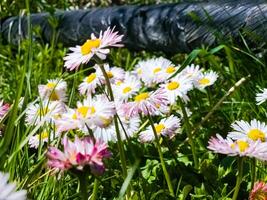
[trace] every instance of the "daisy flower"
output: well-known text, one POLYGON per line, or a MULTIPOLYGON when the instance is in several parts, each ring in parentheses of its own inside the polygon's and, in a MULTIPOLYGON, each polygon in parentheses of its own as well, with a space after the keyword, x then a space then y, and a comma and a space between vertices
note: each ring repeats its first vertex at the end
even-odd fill
POLYGON ((201 90, 202 90, 206 87, 214 84, 214 83, 217 79, 218 78, 218 74, 217 73, 213 71, 209 71, 209 72, 200 73, 200 75, 199 75, 194 83, 195 83, 195 87, 196 87, 201 90))
POLYGON ((134 101, 132 102, 123 103, 122 108, 125 116, 130 117, 136 116, 142 113, 146 115, 148 115, 148 113, 151 115, 155 115, 155 113, 159 110, 157 109, 163 105, 167 105, 168 104, 168 100, 166 94, 162 89, 159 89, 153 92, 146 92, 140 93, 134 97, 134 101))
POLYGON ((253 188, 252 191, 251 191, 249 196, 249 200, 263 200, 267 199, 267 186, 264 182, 260 181, 259 181, 255 183, 253 188))
POLYGON ((87 128, 85 126, 84 128, 84 123, 80 120, 78 120, 76 111, 75 109, 67 108, 67 111, 62 114, 61 118, 55 120, 55 125, 57 129, 57 132, 61 133, 62 132, 78 129, 82 130, 83 131, 87 132, 87 128))
POLYGON ((67 82, 61 79, 50 79, 52 80, 48 80, 46 85, 38 85, 38 89, 40 97, 44 100, 56 101, 60 101, 65 102, 67 101, 67 93, 66 95, 67 89, 67 82))
POLYGON ((89 166, 93 174, 98 175, 102 174, 104 172, 105 168, 103 161, 104 158, 109 158, 111 155, 107 148, 107 145, 101 141, 97 140, 94 142, 91 138, 87 137, 80 140, 76 135, 74 142, 73 142, 65 136, 63 137, 62 142, 64 148, 63 152, 55 147, 50 147, 47 152, 48 162, 48 166, 55 169, 62 170, 67 170, 71 168, 75 168, 81 171, 85 166, 89 166))
POLYGON ((187 77, 193 79, 191 80, 195 80, 198 76, 199 77, 201 73, 201 70, 199 66, 200 65, 196 65, 192 64, 187 66, 181 71, 181 74, 187 77))
POLYGON ((49 122, 53 121, 57 118, 63 113, 65 108, 64 107, 59 101, 44 101, 39 103, 33 104, 34 103, 29 104, 29 105, 26 111, 26 123, 29 125, 37 125, 40 123, 49 122))
POLYGON ((139 78, 144 82, 147 87, 151 87, 156 84, 164 81, 169 77, 177 70, 174 66, 169 60, 162 57, 158 57, 160 58, 155 58, 149 59, 145 61, 141 61, 136 65, 135 70, 139 78))
POLYGON ((116 112, 114 102, 110 102, 106 97, 102 95, 99 95, 94 98, 89 97, 82 102, 84 103, 78 102, 76 112, 77 119, 80 120, 86 124, 91 128, 93 126, 104 127, 108 124, 109 124, 116 112))
MULTIPOLYGON (((109 64, 104 64, 104 68, 106 72, 108 77, 109 77, 110 82, 114 84, 115 83, 119 81, 123 81, 125 76, 125 72, 122 68, 114 67, 110 67, 109 64)), ((102 75, 102 70, 101 72, 100 67, 98 67, 98 70, 100 70, 102 75)), ((105 83, 105 79, 103 79, 104 84, 105 83)))
POLYGON ((3 100, 0 100, 0 120, 3 118, 8 111, 10 107, 10 105, 6 103, 5 104, 3 100))
POLYGON ((247 140, 247 139, 255 141, 259 140, 263 142, 265 142, 267 137, 267 125, 263 122, 258 121, 255 119, 254 119, 249 122, 251 123, 242 120, 240 121, 236 121, 230 126, 235 130, 228 134, 228 137, 232 138, 234 140, 247 140))
POLYGON ((103 81, 103 75, 98 76, 100 75, 99 74, 95 72, 93 73, 92 73, 85 78, 84 78, 82 83, 79 86, 79 90, 80 94, 85 95, 85 94, 88 95, 93 95, 91 94, 95 93, 96 88, 101 85, 101 81, 103 81))
POLYGON ((261 90, 261 92, 256 94, 256 99, 257 105, 259 105, 266 101, 267 97, 267 89, 265 88, 261 90))
POLYGON ((113 85, 115 99, 116 97, 117 101, 120 101, 124 102, 126 101, 134 95, 139 91, 141 87, 141 83, 137 77, 133 75, 129 74, 131 73, 126 73, 125 78, 123 82, 117 82, 117 84, 113 85))
MULTIPOLYGON (((162 119, 158 124, 154 124, 156 131, 157 135, 160 136, 162 136, 161 135, 169 138, 173 138, 176 134, 180 128, 180 120, 178 117, 171 115, 170 117, 162 119)), ((139 137, 141 142, 149 142, 154 140, 155 138, 152 127, 150 125, 149 128, 146 130, 142 132, 141 132, 139 137)))
POLYGON ((93 56, 96 56, 102 60, 106 59, 107 54, 111 51, 107 48, 110 47, 122 47, 123 45, 119 43, 123 40, 122 39, 123 35, 119 35, 118 32, 114 32, 114 27, 111 30, 110 26, 103 34, 101 30, 98 38, 93 34, 91 34, 91 39, 88 39, 83 45, 70 48, 72 52, 66 55, 63 59, 65 60, 64 67, 65 67, 70 70, 78 69, 78 67, 82 64, 87 64, 93 56))
POLYGON ((188 96, 187 95, 188 91, 189 91, 193 88, 192 79, 188 78, 187 77, 180 74, 170 80, 166 83, 160 85, 160 86, 166 94, 170 103, 170 104, 174 104, 176 102, 177 98, 178 97, 179 97, 185 101, 185 102, 189 100, 188 96))
POLYGON ((40 144, 47 143, 49 140, 52 141, 57 137, 58 137, 58 133, 53 133, 51 130, 50 133, 46 130, 45 130, 43 131, 39 134, 33 135, 35 136, 30 137, 29 142, 29 146, 32 148, 38 149, 38 148, 40 144))
POLYGON ((267 160, 267 143, 263 143, 258 140, 256 141, 250 140, 248 141, 244 140, 240 140, 234 141, 229 138, 225 139, 221 137, 221 136, 217 134, 216 137, 211 137, 208 143, 208 148, 216 153, 225 154, 231 156, 237 156, 244 157, 242 156, 250 157, 254 157, 261 160, 267 160))
POLYGON ((0 199, 3 200, 26 200, 26 190, 24 190, 16 191, 16 184, 14 183, 8 183, 9 175, 10 174, 5 174, 1 172, 0 173, 0 181, 1 179, 0 188, 0 199))

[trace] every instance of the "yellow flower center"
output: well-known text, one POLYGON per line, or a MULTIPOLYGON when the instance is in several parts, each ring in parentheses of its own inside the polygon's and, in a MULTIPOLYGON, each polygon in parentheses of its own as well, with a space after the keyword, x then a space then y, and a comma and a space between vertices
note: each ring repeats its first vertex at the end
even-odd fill
POLYGON ((238 143, 237 144, 239 148, 240 152, 244 152, 249 146, 249 144, 247 142, 240 140, 236 142, 238 143))
POLYGON ((75 112, 72 116, 72 119, 76 120, 77 118, 77 116, 75 112))
POLYGON ((206 78, 203 78, 198 81, 200 85, 206 85, 210 83, 210 80, 206 78))
POLYGON ((178 88, 179 88, 180 84, 177 82, 173 81, 173 82, 168 83, 167 88, 169 90, 174 90, 178 88))
POLYGON ((161 71, 161 69, 162 68, 158 67, 154 69, 153 72, 155 74, 161 71))
POLYGON ((86 55, 90 53, 92 52, 90 51, 94 48, 98 48, 100 46, 101 40, 99 39, 95 39, 91 40, 87 40, 81 47, 81 51, 82 55, 86 55))
POLYGON ((142 74, 142 70, 143 69, 139 68, 138 67, 137 72, 139 75, 142 74))
POLYGON ((43 139, 41 140, 46 139, 47 139, 49 135, 47 131, 43 131, 42 133, 38 135, 38 139, 43 139))
POLYGON ((89 83, 90 83, 95 80, 96 76, 96 73, 93 73, 89 75, 86 80, 88 84, 89 83))
POLYGON ((50 100, 55 101, 59 100, 59 97, 55 91, 52 91, 50 95, 50 100))
POLYGON ((131 91, 133 89, 130 87, 125 87, 123 90, 123 94, 125 94, 131 91))
POLYGON ((160 135, 162 131, 165 127, 164 124, 157 124, 159 125, 155 125, 156 132, 159 136, 160 135))
POLYGON ((263 142, 265 142, 265 135, 261 130, 257 129, 252 129, 247 133, 249 134, 247 134, 249 138, 255 141, 257 141, 259 139, 263 142))
POLYGON ((82 106, 77 109, 77 110, 82 116, 83 117, 85 118, 88 112, 89 110, 90 112, 90 114, 94 114, 96 111, 94 107, 93 106, 91 107, 86 106, 82 106))
POLYGON ((107 74, 108 78, 113 78, 114 75, 113 74, 111 71, 108 71, 107 74))
POLYGON ((139 95, 135 96, 135 101, 138 102, 139 102, 148 98, 149 98, 149 93, 145 92, 146 93, 140 93, 139 95))
POLYGON ((49 89, 53 89, 56 85, 55 83, 51 82, 47 83, 46 85, 49 89))
POLYGON ((175 67, 171 66, 170 66, 166 69, 166 73, 172 74, 171 73, 175 72, 175 67))
POLYGON ((121 81, 117 81, 116 85, 119 86, 124 82, 121 81))
POLYGON ((112 120, 112 118, 107 118, 100 116, 101 121, 102 121, 104 126, 106 127, 111 124, 112 120))
POLYGON ((37 113, 38 113, 39 116, 44 116, 51 110, 47 107, 43 108, 38 109, 37 113))

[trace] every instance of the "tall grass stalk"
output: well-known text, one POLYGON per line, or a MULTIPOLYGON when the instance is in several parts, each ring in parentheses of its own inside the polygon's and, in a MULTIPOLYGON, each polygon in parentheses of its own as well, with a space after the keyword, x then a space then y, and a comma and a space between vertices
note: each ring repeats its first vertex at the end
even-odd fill
POLYGON ((243 174, 243 165, 244 159, 239 157, 238 160, 238 172, 236 180, 236 184, 234 189, 234 193, 232 199, 233 200, 237 200, 239 192, 240 186, 242 182, 243 174))

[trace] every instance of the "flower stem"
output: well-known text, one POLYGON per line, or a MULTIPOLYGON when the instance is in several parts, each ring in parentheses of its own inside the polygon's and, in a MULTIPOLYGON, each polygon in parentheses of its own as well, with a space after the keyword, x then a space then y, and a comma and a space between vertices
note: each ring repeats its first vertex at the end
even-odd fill
POLYGON ((197 156, 196 152, 195 145, 191 132, 191 129, 188 116, 187 115, 186 110, 184 104, 180 98, 179 97, 179 101, 182 112, 186 127, 186 132, 189 142, 189 143, 191 147, 193 157, 195 168, 198 169, 199 165, 197 156))
POLYGON ((90 200, 96 200, 97 199, 97 195, 99 186, 99 180, 96 178, 95 177, 94 183, 93 192, 91 197, 90 200))
POLYGON ((255 182, 256 176, 256 162, 257 162, 255 158, 252 158, 251 163, 251 191, 253 187, 255 182))
POLYGON ((238 158, 238 173, 236 181, 236 184, 234 189, 234 193, 233 195, 232 200, 236 200, 238 196, 239 191, 242 180, 243 174, 243 158, 238 158))
MULTIPOLYGON (((122 165, 122 170, 124 178, 128 177, 127 176, 127 172, 126 161, 123 145, 123 144, 120 133, 119 128, 118 122, 117 115, 115 115, 114 118, 115 129, 118 142, 118 146, 120 157, 120 158, 122 165)), ((104 64, 99 64, 100 68, 105 78, 106 83, 108 91, 110 98, 111 101, 114 101, 114 97, 111 86, 108 75, 107 74, 103 65, 104 64)))
POLYGON ((83 200, 88 200, 87 187, 86 176, 83 174, 79 174, 78 177, 79 177, 80 187, 80 192, 82 199, 83 200))
POLYGON ((158 136, 155 128, 154 123, 148 111, 148 118, 154 134, 157 148, 158 150, 159 155, 161 164, 164 174, 168 187, 169 191, 172 196, 175 196, 174 193, 173 187, 168 173, 164 162, 163 155, 161 150, 161 146, 160 145, 158 136))

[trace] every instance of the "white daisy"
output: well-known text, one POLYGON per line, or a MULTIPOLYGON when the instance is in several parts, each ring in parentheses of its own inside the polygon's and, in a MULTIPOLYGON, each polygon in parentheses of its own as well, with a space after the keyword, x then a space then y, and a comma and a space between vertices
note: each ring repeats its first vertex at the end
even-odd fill
POLYGON ((201 73, 201 69, 200 69, 199 65, 196 65, 192 64, 187 66, 181 71, 181 75, 182 74, 193 80, 194 80, 198 77, 199 77, 201 73))
POLYGON ((200 75, 199 75, 194 83, 195 83, 195 87, 196 87, 201 90, 202 90, 206 87, 214 84, 214 83, 217 79, 218 78, 218 74, 217 73, 213 71, 209 71, 209 72, 200 73, 200 75))
POLYGON ((254 119, 249 122, 251 123, 242 120, 240 121, 236 121, 230 126, 235 130, 228 134, 228 138, 229 137, 235 140, 247 140, 247 139, 255 141, 259 140, 263 142, 265 142, 267 137, 267 125, 263 122, 258 121, 255 119, 254 119))
POLYGON ((40 97, 44 100, 56 101, 60 101, 65 102, 67 101, 67 93, 66 95, 67 89, 67 82, 61 79, 50 79, 52 80, 48 80, 46 85, 38 85, 38 89, 40 97))
POLYGON ((168 97, 170 104, 174 104, 176 101, 178 96, 185 101, 188 101, 189 99, 187 95, 188 91, 189 91, 193 88, 192 79, 182 75, 183 74, 179 74, 173 78, 166 83, 160 85, 161 89, 162 87, 164 91, 168 97))
MULTIPOLYGON (((158 124, 154 124, 158 136, 162 136, 160 135, 167 137, 172 138, 176 135, 180 128, 180 120, 178 117, 171 115, 171 116, 167 118, 163 118, 158 124)), ((152 127, 150 125, 149 128, 146 130, 142 132, 141 132, 139 137, 141 142, 149 142, 154 140, 155 138, 152 127)))
POLYGON ((24 190, 16 191, 16 184, 14 183, 8 183, 9 175, 10 174, 5 174, 1 172, 0 173, 0 181, 1 179, 0 186, 0 199, 3 200, 26 200, 26 196, 27 194, 26 190, 24 190))
POLYGON ((39 103, 33 104, 34 103, 29 104, 29 105, 26 111, 26 123, 29 125, 36 125, 40 123, 41 122, 49 122, 53 121, 57 118, 63 113, 65 109, 63 104, 61 102, 57 101, 44 101, 39 103))
MULTIPOLYGON (((114 67, 110 67, 109 64, 104 64, 104 68, 109 78, 110 82, 114 84, 115 83, 118 81, 122 81, 124 80, 125 72, 122 68, 114 67)), ((104 81, 105 83, 105 78, 104 81)), ((101 73, 102 75, 102 72, 101 73)))
POLYGON ((134 95, 139 91, 141 87, 141 83, 137 77, 133 75, 129 74, 131 73, 126 73, 125 78, 123 82, 117 82, 117 84, 113 85, 114 91, 114 96, 118 101, 122 101, 124 102, 126 101, 134 95))
POLYGON ((47 131, 45 130, 43 131, 39 134, 33 135, 35 136, 30 137, 29 141, 29 145, 32 149, 33 148, 37 149, 38 148, 40 144, 47 143, 49 140, 52 141, 56 138, 58 137, 58 133, 53 133, 53 131, 50 131, 50 133, 47 131))
POLYGON ((256 94, 256 99, 257 105, 259 105, 266 101, 267 97, 267 89, 265 88, 261 90, 261 92, 256 94))
POLYGON ((79 90, 80 94, 85 95, 85 94, 88 95, 93 95, 91 94, 95 93, 96 88, 101 85, 101 79, 103 82, 103 78, 102 74, 100 77, 98 73, 94 72, 95 73, 92 73, 85 78, 84 78, 82 83, 79 86, 79 90))
POLYGON ((171 76, 177 69, 174 66, 169 60, 162 57, 158 57, 160 58, 154 58, 147 60, 138 62, 137 66, 136 64, 135 70, 137 74, 145 84, 147 87, 151 87, 158 83, 164 82, 167 78, 171 76))
POLYGON ((122 39, 123 35, 118 35, 118 32, 114 32, 114 28, 110 29, 110 27, 108 27, 108 28, 103 34, 101 30, 98 38, 93 34, 91 34, 91 39, 89 39, 81 46, 77 45, 76 47, 69 48, 72 52, 68 54, 64 58, 65 62, 64 67, 71 70, 78 69, 78 67, 82 64, 87 64, 94 55, 103 60, 106 59, 106 55, 111 51, 107 48, 110 47, 120 47, 123 45, 119 43, 123 40, 122 39))

